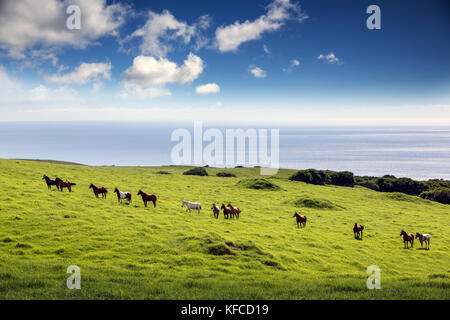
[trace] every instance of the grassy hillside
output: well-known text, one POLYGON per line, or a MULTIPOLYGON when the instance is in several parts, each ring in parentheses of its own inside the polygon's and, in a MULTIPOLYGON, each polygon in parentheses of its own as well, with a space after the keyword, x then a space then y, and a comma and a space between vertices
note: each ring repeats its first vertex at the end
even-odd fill
POLYGON ((181 175, 187 168, 177 167, 96 167, 16 160, 0 160, 0 299, 294 299, 450 299, 450 233, 449 220, 450 206, 402 194, 379 193, 362 187, 317 186, 287 180, 292 170, 280 170, 279 175, 266 179, 278 188, 267 189, 251 189, 251 179, 239 184, 239 180, 260 178, 258 169, 228 169, 238 177, 215 177, 222 169, 207 168, 209 176, 205 177, 181 175), (432 235, 430 250, 421 250, 418 240, 414 249, 403 249, 403 242, 399 234, 402 228, 409 232, 421 231, 432 235), (230 201, 242 209, 240 221, 224 220, 223 215, 216 221, 209 209, 212 203, 220 204, 230 201), (48 191, 42 178, 43 174, 60 177, 77 183, 73 192, 48 191), (366 267, 377 264, 381 269, 381 290, 367 290, 366 285, 366 267), (68 265, 78 265, 81 269, 81 290, 68 290, 66 285, 68 265), (159 196, 157 207, 144 208, 142 201, 136 195, 140 188, 159 196), (112 192, 115 186, 133 193, 133 205, 120 205, 112 192), (180 200, 200 201, 204 208, 201 214, 185 212, 180 200), (107 199, 97 199, 88 187, 91 182, 111 190, 107 199), (293 214, 296 209, 307 215, 308 223, 305 229, 297 229, 293 214), (364 241, 354 240, 352 230, 354 221, 365 225, 364 241))

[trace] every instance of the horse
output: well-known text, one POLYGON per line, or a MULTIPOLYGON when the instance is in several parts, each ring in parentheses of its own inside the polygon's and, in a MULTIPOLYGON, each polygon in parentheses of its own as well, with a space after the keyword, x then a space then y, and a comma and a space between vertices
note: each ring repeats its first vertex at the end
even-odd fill
POLYGON ((405 248, 408 248, 408 244, 410 243, 412 248, 413 248, 414 239, 414 235, 413 234, 409 234, 402 230, 400 234, 400 236, 403 236, 403 239, 405 248))
POLYGON ((102 198, 106 198, 108 191, 105 187, 98 187, 91 183, 89 187, 89 189, 93 189, 93 191, 96 197, 98 198, 98 194, 101 194, 102 196, 102 198))
POLYGON ((148 194, 144 192, 141 190, 140 189, 137 195, 139 196, 140 194, 144 203, 145 207, 147 207, 147 202, 149 201, 153 202, 154 206, 155 207, 156 207, 156 203, 157 199, 156 195, 152 194, 148 194))
POLYGON ((217 219, 219 215, 220 211, 219 207, 215 206, 217 205, 213 203, 211 208, 213 211, 214 217, 217 219))
POLYGON ((241 211, 238 207, 235 207, 230 204, 232 203, 228 203, 228 207, 231 208, 231 217, 234 219, 235 216, 238 220, 239 219, 239 215, 241 211))
POLYGON ((199 214, 202 207, 200 203, 191 202, 187 201, 182 201, 182 203, 181 207, 187 206, 186 207, 188 208, 185 210, 191 212, 191 209, 197 210, 199 214))
POLYGON ((421 246, 423 249, 423 243, 424 241, 426 245, 426 249, 430 250, 429 249, 430 242, 431 236, 428 234, 423 234, 416 232, 416 234, 415 238, 420 240, 421 246))
POLYGON ((362 241, 364 226, 356 223, 355 222, 353 230, 355 239, 361 239, 362 241))
POLYGON ((123 203, 123 201, 124 199, 129 201, 130 204, 132 201, 131 196, 132 198, 132 196, 130 192, 123 192, 121 191, 116 187, 114 191, 114 193, 117 193, 118 201, 118 202, 123 203))
POLYGON ((56 176, 55 180, 57 184, 57 186, 62 193, 64 187, 65 188, 67 188, 71 193, 71 187, 77 185, 74 183, 69 182, 71 181, 64 181, 61 179, 57 177, 56 176))
POLYGON ((233 214, 231 209, 230 206, 225 206, 223 203, 220 209, 223 209, 224 218, 227 219, 228 219, 231 214, 233 214))
POLYGON ((59 191, 59 187, 57 182, 56 181, 56 180, 51 179, 47 176, 44 174, 42 178, 43 180, 44 178, 49 190, 51 190, 51 186, 54 185, 56 186, 59 191))
POLYGON ((303 229, 306 225, 307 219, 305 215, 301 215, 296 212, 295 213, 293 217, 296 217, 297 225, 298 228, 303 227, 303 229))

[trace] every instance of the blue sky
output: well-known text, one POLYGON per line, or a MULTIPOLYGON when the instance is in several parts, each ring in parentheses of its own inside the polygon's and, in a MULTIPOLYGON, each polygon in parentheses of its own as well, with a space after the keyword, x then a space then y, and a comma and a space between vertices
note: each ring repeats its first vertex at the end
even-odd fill
POLYGON ((321 0, 197 1, 62 1, 2 0, 0 4, 0 103, 3 121, 40 120, 211 120, 232 119, 247 121, 334 125, 351 124, 450 124, 450 35, 449 5, 448 1, 325 1, 321 0), (381 8, 381 30, 369 30, 366 26, 366 8, 374 3, 381 8), (68 30, 65 23, 68 16, 65 11, 71 3, 81 8, 81 30, 68 30))

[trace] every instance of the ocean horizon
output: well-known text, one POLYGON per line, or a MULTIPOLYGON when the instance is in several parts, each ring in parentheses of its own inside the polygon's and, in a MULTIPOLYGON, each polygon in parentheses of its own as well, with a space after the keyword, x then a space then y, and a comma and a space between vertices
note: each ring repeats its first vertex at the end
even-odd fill
MULTIPOLYGON (((280 126, 269 126, 264 124, 226 127, 218 123, 203 122, 204 129, 216 128, 222 131, 233 128, 279 129, 279 167, 289 169, 315 169, 343 171, 350 171, 359 176, 382 176, 387 174, 420 180, 437 179, 450 179, 450 127, 417 127, 360 127, 280 126)), ((171 140, 171 134, 176 129, 183 128, 193 133, 193 122, 88 122, 0 122, 0 158, 11 159, 31 159, 64 161, 96 166, 156 166, 173 165, 170 155, 172 148, 178 143, 171 140)), ((195 164, 191 165, 205 165, 206 163, 195 164)))

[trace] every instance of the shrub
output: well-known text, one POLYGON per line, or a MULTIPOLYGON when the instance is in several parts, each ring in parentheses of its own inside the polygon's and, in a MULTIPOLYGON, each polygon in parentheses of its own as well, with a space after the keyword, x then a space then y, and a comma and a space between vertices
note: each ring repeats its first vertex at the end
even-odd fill
POLYGON ((186 171, 186 172, 183 173, 183 175, 193 175, 204 176, 208 176, 208 175, 207 171, 203 168, 199 167, 197 167, 186 171))
POLYGON ((289 180, 294 181, 300 181, 312 184, 319 185, 323 185, 331 183, 331 179, 329 175, 329 174, 324 171, 317 170, 313 169, 309 169, 305 170, 301 170, 299 171, 295 174, 290 177, 289 180))
POLYGON ((237 183, 238 185, 243 186, 247 188, 261 190, 280 190, 281 188, 277 185, 265 179, 244 179, 246 180, 242 180, 237 183))
POLYGON ((422 192, 419 196, 424 199, 426 199, 439 202, 445 204, 450 204, 450 189, 437 189, 435 190, 422 192))
POLYGON ((156 171, 155 174, 167 175, 171 174, 171 173, 167 171, 162 170, 160 171, 156 171))
POLYGON ((319 209, 332 209, 336 207, 331 201, 324 199, 315 199, 307 197, 301 197, 294 201, 294 205, 298 206, 299 207, 303 207, 319 209))
POLYGON ((218 177, 236 177, 236 175, 232 173, 222 172, 220 172, 215 175, 218 177))
POLYGON ((331 184, 341 186, 353 187, 354 185, 354 176, 352 172, 346 171, 342 171, 344 172, 333 172, 330 174, 331 180, 331 184))

